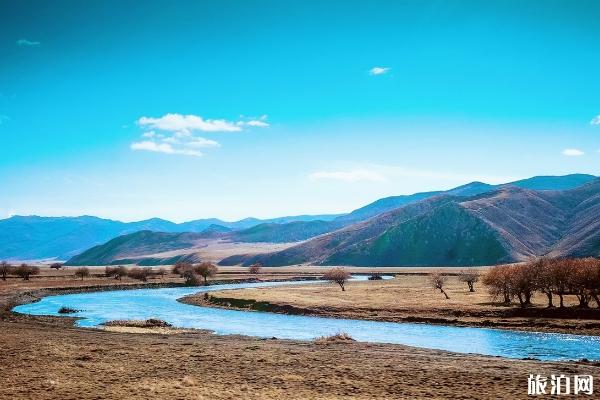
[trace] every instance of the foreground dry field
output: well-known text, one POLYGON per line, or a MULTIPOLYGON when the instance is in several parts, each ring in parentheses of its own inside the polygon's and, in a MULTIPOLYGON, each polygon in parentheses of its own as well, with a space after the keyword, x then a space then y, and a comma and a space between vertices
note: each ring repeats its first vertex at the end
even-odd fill
MULTIPOLYGON (((59 275, 45 270, 43 275, 28 282, 18 280, 0 281, 0 304, 2 308, 0 324, 0 376, 4 377, 0 390, 0 399, 341 399, 469 399, 526 398, 528 374, 585 374, 600 375, 600 366, 587 363, 546 363, 457 354, 392 345, 377 345, 362 343, 319 344, 312 342, 258 339, 235 336, 218 336, 199 331, 176 334, 111 332, 73 328, 69 318, 33 317, 18 316, 7 311, 7 306, 22 293, 47 287, 68 287, 113 285, 117 281, 97 276, 83 282, 69 276, 70 271, 60 271, 59 275)), ((231 270, 215 279, 236 279, 244 276, 231 270)), ((323 290, 331 291, 333 302, 339 291, 331 286, 322 286, 323 290)), ((356 294, 359 286, 351 285, 347 293, 356 294)), ((175 282, 179 279, 169 275, 165 280, 175 282)), ((434 300, 440 293, 429 293, 434 300)))
MULTIPOLYGON (((278 312, 308 314, 326 316, 399 322, 404 321, 415 321, 437 323, 482 326, 492 326, 530 330, 538 330, 599 335, 600 331, 600 310, 565 310, 559 319, 560 310, 546 310, 546 297, 538 295, 533 298, 533 308, 522 310, 515 305, 509 307, 493 302, 482 284, 476 284, 476 292, 469 292, 466 283, 459 282, 456 276, 449 277, 446 290, 451 299, 445 299, 444 295, 430 287, 426 275, 416 275, 404 270, 393 279, 384 281, 348 282, 345 291, 341 291, 338 285, 326 284, 260 289, 262 288, 244 289, 212 293, 210 304, 221 306, 262 309, 278 312), (562 318, 570 313, 579 313, 578 318, 562 318), (254 300, 264 304, 252 304, 243 300, 254 300)), ((202 295, 186 299, 188 303, 207 304, 202 295)), ((575 296, 566 296, 566 305, 576 304, 575 296)))

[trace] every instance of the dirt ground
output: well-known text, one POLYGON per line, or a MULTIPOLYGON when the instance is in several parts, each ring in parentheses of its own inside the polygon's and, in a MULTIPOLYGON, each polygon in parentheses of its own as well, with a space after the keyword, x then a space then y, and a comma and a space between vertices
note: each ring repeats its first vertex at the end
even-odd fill
MULTIPOLYGON (((113 285, 116 281, 98 276, 80 282, 61 270, 63 276, 51 277, 52 272, 44 271, 44 275, 28 282, 15 280, 0 283, 0 305, 4 306, 0 318, 0 376, 4 377, 0 389, 0 399, 341 399, 496 399, 500 397, 515 399, 527 397, 527 377, 531 374, 600 375, 600 364, 582 363, 548 363, 459 354, 394 345, 379 345, 355 342, 326 344, 272 339, 266 340, 235 336, 219 336, 200 331, 169 334, 163 332, 142 334, 73 328, 69 318, 17 316, 5 310, 23 292, 50 287, 65 287, 113 285)), ((214 279, 237 279, 244 275, 230 271, 214 279)), ((169 276, 165 280, 175 282, 180 278, 169 276)))
MULTIPOLYGON (((398 322, 406 321, 478 326, 490 326, 515 329, 600 335, 600 309, 581 310, 576 308, 558 309, 546 309, 546 297, 537 295, 533 299, 533 307, 523 310, 515 304, 509 307, 493 302, 483 285, 475 284, 476 292, 469 292, 467 285, 454 276, 448 278, 446 291, 451 299, 446 299, 444 295, 430 287, 426 275, 408 274, 404 271, 391 280, 379 281, 347 282, 345 291, 335 284, 324 284, 288 287, 244 289, 211 293, 210 305, 254 309, 276 312, 398 322)), ((184 302, 208 305, 203 296, 187 298, 184 302)), ((575 296, 565 296, 567 306, 577 304, 575 296)))

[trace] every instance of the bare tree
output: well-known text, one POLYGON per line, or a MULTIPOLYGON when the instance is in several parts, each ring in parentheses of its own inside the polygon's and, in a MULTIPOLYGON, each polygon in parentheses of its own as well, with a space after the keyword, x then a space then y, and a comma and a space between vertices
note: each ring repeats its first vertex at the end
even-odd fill
POLYGON ((30 276, 34 275, 38 275, 40 272, 40 268, 37 266, 33 266, 23 263, 15 269, 15 274, 18 276, 23 278, 23 280, 29 280, 30 276))
POLYGON ((14 273, 15 268, 10 264, 5 261, 1 261, 3 262, 0 262, 0 274, 2 278, 2 280, 6 281, 7 274, 8 275, 10 275, 14 273))
POLYGON ((123 277, 128 275, 128 270, 126 267, 122 266, 110 267, 112 266, 108 266, 106 267, 105 268, 105 275, 108 277, 114 276, 115 279, 121 280, 122 278, 123 277))
POLYGON ((158 275, 163 279, 167 272, 165 268, 164 267, 160 267, 157 272, 157 276, 158 275))
POLYGON ((491 268, 483 277, 483 284, 487 287, 489 292, 493 299, 502 298, 505 304, 510 304, 513 294, 511 287, 512 282, 511 279, 511 265, 498 265, 491 268))
POLYGON ((89 277, 90 275, 90 273, 89 268, 85 267, 80 267, 76 269, 74 275, 77 277, 81 278, 82 282, 84 278, 85 277, 89 277))
POLYGON ((263 267, 261 263, 255 263, 251 265, 250 266, 248 270, 249 274, 251 274, 256 275, 261 273, 262 271, 262 267, 263 267))
POLYGON ((182 276, 184 272, 191 269, 193 265, 187 262, 177 262, 172 268, 172 273, 178 275, 182 276))
POLYGON ((510 284, 513 295, 517 297, 522 308, 524 308, 531 305, 531 298, 534 292, 538 289, 537 286, 538 278, 535 270, 530 263, 525 264, 515 265, 510 267, 510 284))
POLYGON ((351 278, 351 274, 341 267, 336 267, 327 271, 322 277, 323 280, 326 280, 332 283, 336 283, 340 286, 342 291, 345 291, 345 283, 351 278))
POLYGON ((204 284, 208 286, 207 278, 215 276, 218 272, 218 267, 215 265, 209 262, 203 262, 199 264, 195 266, 194 265, 193 271, 204 278, 204 284))
POLYGON ((448 295, 444 289, 448 277, 444 275, 440 272, 433 272, 429 274, 428 279, 430 286, 440 291, 444 295, 446 299, 450 299, 448 295))
POLYGON ((553 294, 555 291, 555 283, 552 272, 552 260, 546 257, 542 257, 533 260, 526 265, 526 268, 529 268, 534 277, 535 283, 535 289, 546 295, 548 303, 546 307, 550 308, 554 307, 553 300, 553 294))
POLYGON ((145 268, 135 267, 130 269, 127 275, 130 278, 142 281, 147 281, 147 278, 150 272, 148 268, 145 268))
POLYGON ((467 283, 469 290, 469 292, 474 292, 474 284, 479 281, 480 276, 479 272, 475 269, 471 268, 471 269, 462 270, 459 272, 458 281, 467 283))

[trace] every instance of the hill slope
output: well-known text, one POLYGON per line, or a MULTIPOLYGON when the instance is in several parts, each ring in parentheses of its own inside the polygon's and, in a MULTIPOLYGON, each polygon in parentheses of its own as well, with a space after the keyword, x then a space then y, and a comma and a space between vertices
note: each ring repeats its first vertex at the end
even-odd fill
POLYGON ((200 233, 172 233, 144 231, 134 233, 120 236, 111 240, 104 244, 93 247, 69 260, 65 265, 103 265, 110 264, 115 260, 168 251, 189 248, 195 246, 199 240, 206 236, 200 233))
POLYGON ((583 256, 600 255, 600 178, 577 188, 563 191, 537 191, 511 186, 503 186, 498 190, 469 197, 442 195, 414 203, 275 253, 247 256, 241 255, 222 260, 222 264, 240 263, 247 264, 258 261, 268 266, 275 266, 302 263, 312 263, 326 265, 342 264, 363 266, 404 265, 477 265, 524 260, 531 256, 549 254, 560 256, 583 256))

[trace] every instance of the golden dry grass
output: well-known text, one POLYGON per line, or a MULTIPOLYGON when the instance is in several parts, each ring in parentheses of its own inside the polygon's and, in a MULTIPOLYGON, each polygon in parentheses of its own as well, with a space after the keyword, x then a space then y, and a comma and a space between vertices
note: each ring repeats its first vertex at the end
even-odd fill
MULTIPOLYGON (((541 318, 533 316, 511 316, 512 312, 518 312, 517 306, 507 307, 493 302, 484 286, 479 283, 475 285, 476 292, 469 292, 466 283, 459 282, 456 276, 449 277, 445 289, 451 299, 446 299, 444 295, 430 286, 425 275, 399 274, 393 280, 375 281, 348 282, 344 292, 335 284, 314 284, 288 287, 259 288, 232 290, 211 293, 217 305, 220 297, 231 303, 230 299, 243 299, 269 303, 284 310, 292 306, 296 312, 319 315, 350 318, 392 321, 417 321, 456 324, 508 327, 531 330, 540 330, 594 334, 600 334, 600 323, 596 320, 552 318, 541 318)), ((542 312, 546 305, 546 296, 537 295, 532 298, 534 306, 542 312)), ((576 304, 575 296, 566 296, 566 305, 576 304)), ((202 302, 201 298, 185 300, 189 302, 202 302)))

